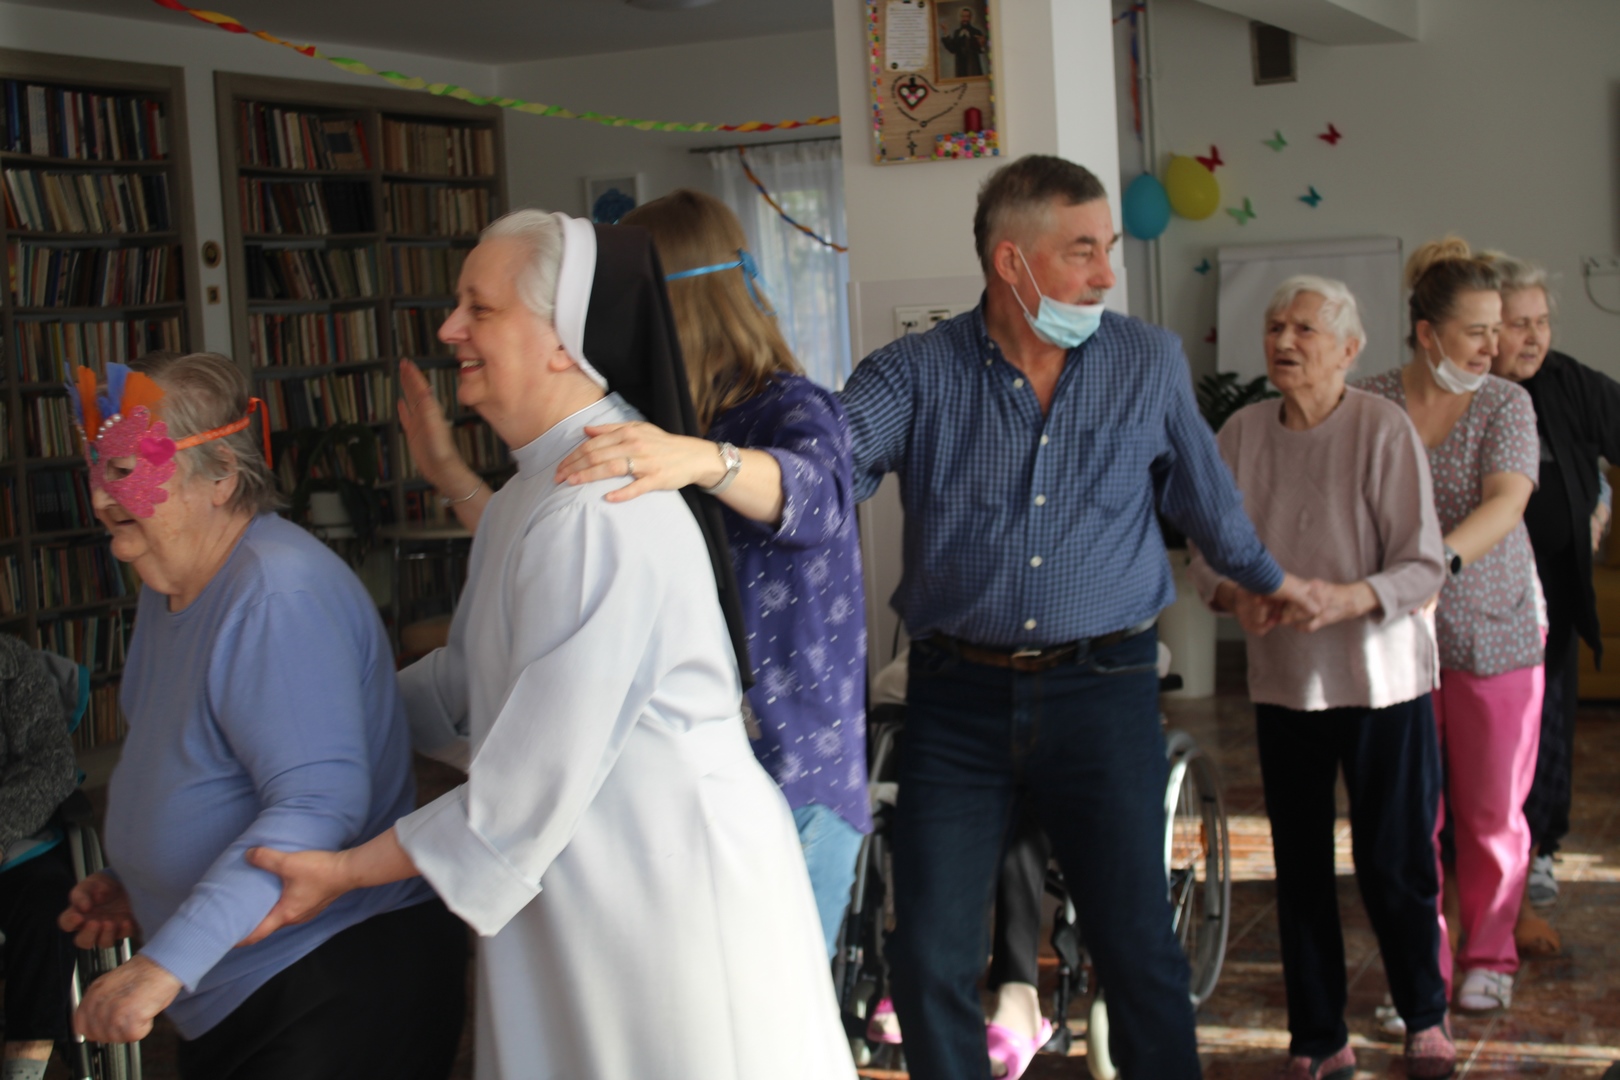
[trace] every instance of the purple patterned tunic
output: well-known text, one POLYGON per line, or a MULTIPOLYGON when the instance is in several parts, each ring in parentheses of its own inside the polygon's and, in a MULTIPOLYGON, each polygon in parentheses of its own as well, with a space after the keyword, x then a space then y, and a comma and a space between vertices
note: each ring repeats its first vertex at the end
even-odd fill
POLYGON ((742 603, 755 685, 747 696, 762 733, 753 744, 756 756, 779 784, 793 809, 816 802, 830 808, 862 833, 871 831, 865 756, 865 692, 866 638, 863 584, 847 423, 837 397, 803 376, 778 375, 762 393, 718 416, 707 436, 771 454, 781 466, 785 502, 781 523, 776 527, 749 520, 723 507, 742 603))
MULTIPOLYGON (((1441 667, 1486 677, 1543 663, 1535 562, 1526 529, 1521 521, 1491 550, 1443 587, 1436 616, 1441 667)), ((1482 503, 1482 484, 1486 474, 1518 471, 1538 483, 1540 465, 1535 413, 1529 395, 1520 385, 1490 375, 1441 445, 1428 449, 1436 508, 1443 534, 1448 534, 1482 503)), ((1407 406, 1399 368, 1356 383, 1361 388, 1407 406)))

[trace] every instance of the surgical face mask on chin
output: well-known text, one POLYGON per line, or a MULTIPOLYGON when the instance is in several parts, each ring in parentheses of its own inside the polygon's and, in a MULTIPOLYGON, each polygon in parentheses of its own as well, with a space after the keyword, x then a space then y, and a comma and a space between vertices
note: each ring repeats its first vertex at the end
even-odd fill
POLYGON ((1014 294, 1030 326, 1037 336, 1049 344, 1067 349, 1077 348, 1095 334, 1102 320, 1104 304, 1100 302, 1086 305, 1070 304, 1052 300, 1040 292, 1023 252, 1016 247, 1039 297, 1038 314, 1032 315, 1015 289, 1014 294))
POLYGON ((1439 349, 1437 340, 1436 351, 1440 358, 1439 362, 1430 365, 1438 385, 1444 390, 1453 394, 1461 394, 1477 391, 1485 382, 1489 372, 1471 373, 1453 362, 1439 349))

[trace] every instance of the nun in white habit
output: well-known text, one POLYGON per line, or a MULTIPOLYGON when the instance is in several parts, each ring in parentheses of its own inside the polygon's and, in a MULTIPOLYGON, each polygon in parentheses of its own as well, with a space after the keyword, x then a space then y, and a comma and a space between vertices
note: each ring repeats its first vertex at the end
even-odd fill
POLYGON ((420 874, 478 934, 476 1076, 481 1080, 656 1078, 812 1080, 853 1077, 804 863, 787 803, 751 753, 740 712, 739 663, 720 596, 736 600, 728 558, 706 497, 665 491, 618 504, 601 497, 626 477, 573 487, 552 482, 555 467, 593 425, 642 419, 696 430, 656 254, 644 231, 522 210, 491 224, 461 271, 458 306, 439 332, 460 359, 458 399, 482 415, 509 446, 518 472, 489 502, 472 548, 467 585, 447 645, 400 674, 418 748, 466 769, 467 781, 366 845, 343 852, 250 852, 250 862, 283 877, 283 897, 254 937, 311 916, 342 892, 420 874))

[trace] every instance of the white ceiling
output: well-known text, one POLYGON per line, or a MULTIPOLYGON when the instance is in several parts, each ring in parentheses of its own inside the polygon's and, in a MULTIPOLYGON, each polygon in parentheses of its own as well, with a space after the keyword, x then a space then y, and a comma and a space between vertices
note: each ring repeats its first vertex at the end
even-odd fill
MULTIPOLYGON (((685 11, 647 11, 629 6, 624 0, 189 0, 190 7, 221 11, 253 29, 316 45, 372 46, 432 56, 496 64, 832 28, 831 0, 719 0, 706 7, 685 11)), ((10 0, 32 6, 67 9, 180 25, 204 26, 189 17, 146 0, 10 0)))

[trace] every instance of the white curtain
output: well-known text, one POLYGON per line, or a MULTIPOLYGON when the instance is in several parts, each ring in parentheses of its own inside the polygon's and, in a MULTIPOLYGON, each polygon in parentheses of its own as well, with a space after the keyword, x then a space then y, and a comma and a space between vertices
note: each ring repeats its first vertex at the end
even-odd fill
MULTIPOLYGON (((841 389, 851 370, 847 300, 848 256, 818 242, 787 223, 765 200, 744 173, 736 150, 711 153, 716 195, 739 216, 784 336, 810 379, 832 389, 841 389)), ((746 154, 748 166, 787 213, 819 236, 844 246, 846 239, 840 140, 827 140, 748 148, 746 154)))

